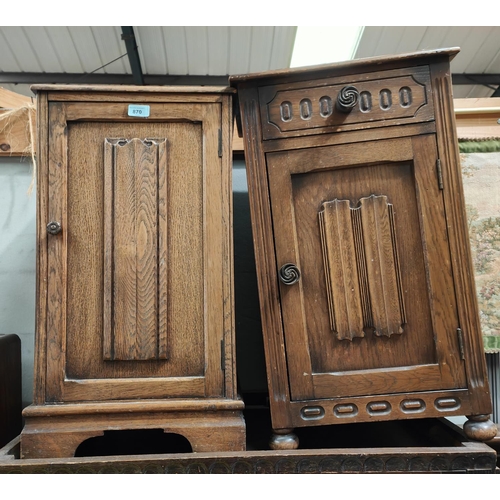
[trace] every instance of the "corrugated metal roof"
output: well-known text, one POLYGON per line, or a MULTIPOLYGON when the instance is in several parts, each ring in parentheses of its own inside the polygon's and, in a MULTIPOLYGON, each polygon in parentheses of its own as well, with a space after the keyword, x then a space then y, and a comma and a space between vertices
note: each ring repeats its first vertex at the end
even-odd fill
MULTIPOLYGON (((365 27, 354 55, 357 58, 403 53, 418 50, 433 49, 443 47, 460 47, 461 51, 454 59, 451 64, 451 70, 453 74, 473 74, 500 73, 500 26, 461 26, 457 27, 449 26, 416 26, 404 27, 394 26, 374 27, 365 27)), ((455 98, 480 97, 490 97, 497 87, 482 85, 454 85, 453 93, 455 98)))
MULTIPOLYGON (((245 27, 221 26, 213 27, 199 26, 187 27, 183 26, 163 27, 134 27, 143 73, 147 75, 200 75, 219 76, 239 73, 256 72, 289 67, 297 27, 277 26, 251 26, 245 27)), ((7 26, 0 29, 0 86, 19 92, 27 88, 1 82, 1 73, 66 73, 78 75, 85 73, 114 74, 132 74, 122 35, 121 27, 109 26, 87 27, 83 26, 29 27, 17 27, 7 26)))
MULTIPOLYGON (((297 29, 293 26, 139 26, 134 29, 143 74, 201 77, 234 75, 289 68, 297 29)), ((115 75, 114 83, 131 83, 132 70, 127 55, 121 27, 113 26, 49 26, 0 27, 0 86, 30 96, 29 84, 15 85, 12 78, 7 82, 6 76, 30 74, 31 82, 37 83, 36 77, 45 74, 64 76, 64 80, 51 79, 50 83, 84 83, 85 74, 115 75), (129 77, 127 81, 120 81, 120 74, 129 77)), ((500 74, 500 27, 474 26, 447 27, 405 26, 369 26, 364 29, 353 57, 360 58, 459 46, 462 50, 452 62, 452 74, 500 74)), ((454 98, 487 97, 493 94, 498 85, 472 85, 454 85, 454 98)), ((157 80, 153 84, 166 84, 157 80)), ((39 83, 49 83, 47 78, 39 83)))

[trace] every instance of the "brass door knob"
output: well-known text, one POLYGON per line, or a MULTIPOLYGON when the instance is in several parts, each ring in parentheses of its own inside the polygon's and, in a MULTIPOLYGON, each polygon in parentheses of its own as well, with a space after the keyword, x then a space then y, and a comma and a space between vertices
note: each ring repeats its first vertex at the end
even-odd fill
POLYGON ((50 234, 55 235, 61 232, 62 228, 61 224, 59 222, 55 221, 52 221, 47 224, 47 232, 50 234))
POLYGON ((297 266, 291 263, 287 263, 282 266, 279 271, 279 277, 282 283, 286 285, 292 285, 298 282, 300 278, 300 271, 297 266))

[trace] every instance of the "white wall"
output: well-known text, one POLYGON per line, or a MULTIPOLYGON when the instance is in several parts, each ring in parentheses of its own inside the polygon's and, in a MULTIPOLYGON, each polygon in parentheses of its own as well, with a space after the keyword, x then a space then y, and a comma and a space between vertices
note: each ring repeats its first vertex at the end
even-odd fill
POLYGON ((22 397, 24 406, 32 402, 35 310, 36 216, 36 194, 34 190, 30 197, 27 193, 32 177, 31 161, 25 158, 13 157, 0 157, 0 333, 9 334, 16 334, 21 338, 22 352, 22 397))

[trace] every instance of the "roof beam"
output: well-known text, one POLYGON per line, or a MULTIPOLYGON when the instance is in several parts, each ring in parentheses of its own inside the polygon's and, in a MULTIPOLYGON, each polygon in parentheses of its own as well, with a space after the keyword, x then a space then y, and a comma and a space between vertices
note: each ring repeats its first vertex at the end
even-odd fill
POLYGON ((144 85, 144 81, 142 69, 135 36, 134 31, 132 26, 122 26, 122 39, 125 43, 128 57, 132 72, 135 85, 144 85))
MULTIPOLYGON (((131 85, 135 84, 133 75, 129 74, 87 73, 38 73, 16 72, 0 72, 0 84, 66 84, 118 84, 131 85)), ((213 76, 209 75, 143 75, 144 85, 187 85, 228 86, 228 75, 213 76)))
MULTIPOLYGON (((40 73, 18 72, 0 72, 0 84, 43 84, 47 83, 70 84, 123 84, 130 85, 137 84, 132 74, 86 73, 40 73)), ((152 75, 144 74, 143 79, 143 84, 148 85, 228 85, 228 75, 152 75)), ((452 85, 488 85, 496 87, 500 85, 500 74, 452 74, 452 85)))
POLYGON ((481 74, 454 73, 452 75, 452 81, 453 85, 488 85, 495 86, 500 85, 500 73, 481 74))

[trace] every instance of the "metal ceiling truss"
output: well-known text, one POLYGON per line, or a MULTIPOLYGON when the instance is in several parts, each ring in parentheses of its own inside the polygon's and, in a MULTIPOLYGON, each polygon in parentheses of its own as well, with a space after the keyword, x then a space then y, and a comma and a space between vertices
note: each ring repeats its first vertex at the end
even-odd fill
MULTIPOLYGON (((122 84, 131 85, 135 84, 134 75, 128 74, 83 73, 43 73, 13 72, 0 72, 0 84, 49 84, 122 84)), ((146 75, 142 77, 145 85, 228 85, 228 76, 192 75, 146 75)))
MULTIPOLYGON (((124 31, 126 38, 127 50, 133 74, 99 73, 41 73, 19 72, 0 72, 0 84, 43 84, 47 83, 68 84, 101 84, 154 85, 228 85, 228 75, 213 76, 209 75, 153 75, 143 74, 134 35, 124 31)), ((452 75, 453 85, 483 85, 496 89, 492 97, 500 97, 500 73, 480 74, 457 73, 452 75)))
POLYGON ((122 39, 125 43, 128 57, 133 76, 134 84, 139 85, 144 85, 144 79, 142 70, 141 63, 133 27, 131 26, 122 26, 122 39))

